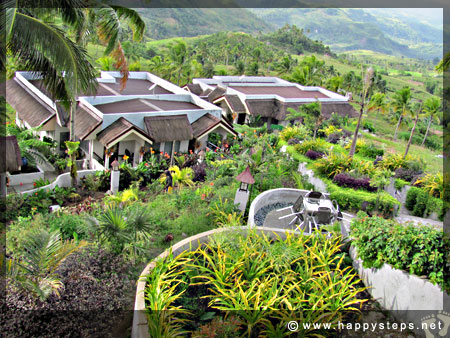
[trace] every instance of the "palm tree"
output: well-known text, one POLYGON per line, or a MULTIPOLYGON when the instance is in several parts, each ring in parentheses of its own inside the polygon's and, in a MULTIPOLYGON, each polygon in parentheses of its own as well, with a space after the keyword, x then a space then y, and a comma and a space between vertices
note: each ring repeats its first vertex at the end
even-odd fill
POLYGON ((287 108, 287 110, 290 114, 287 115, 286 120, 295 120, 303 117, 303 124, 313 129, 313 138, 316 138, 316 134, 319 127, 323 121, 323 115, 321 115, 321 104, 318 100, 315 102, 301 105, 298 110, 291 108, 287 108))
POLYGON ((394 134, 394 140, 397 140, 397 136, 398 130, 403 118, 411 109, 411 94, 410 87, 404 87, 395 93, 393 97, 393 101, 391 102, 391 106, 394 110, 395 112, 400 113, 400 115, 394 134))
POLYGON ((33 296, 44 300, 53 293, 59 296, 59 291, 63 285, 56 271, 63 261, 70 255, 86 245, 86 241, 81 241, 77 243, 74 240, 70 241, 62 241, 60 235, 59 231, 51 232, 42 229, 38 229, 27 234, 24 240, 24 253, 22 259, 9 259, 6 263, 6 270, 7 276, 11 277, 20 288, 28 292, 33 296))
POLYGON ((186 64, 188 64, 189 55, 188 50, 187 44, 182 40, 177 40, 170 44, 168 48, 167 57, 171 63, 176 73, 177 81, 177 85, 180 85, 181 75, 184 69, 186 64))
POLYGON ((126 59, 124 51, 122 47, 121 40, 126 39, 124 22, 128 24, 132 31, 132 40, 137 42, 141 40, 145 31, 145 23, 135 10, 124 7, 99 3, 99 8, 90 8, 86 11, 82 11, 83 15, 75 25, 76 33, 76 39, 77 43, 84 44, 88 41, 92 33, 96 33, 95 37, 106 47, 104 54, 112 57, 115 62, 114 67, 120 71, 122 75, 121 84, 124 89, 128 76, 128 63, 126 59))
POLYGON ((365 101, 368 93, 373 83, 373 76, 374 72, 372 68, 371 67, 367 69, 366 74, 364 78, 363 85, 363 89, 361 95, 360 108, 360 112, 356 128, 354 134, 348 157, 352 158, 356 150, 356 147, 359 130, 361 123, 362 117, 364 113, 365 105, 365 101))
MULTIPOLYGON (((413 127, 411 131, 410 135, 406 148, 403 158, 405 159, 408 153, 412 140, 414 133, 419 117, 420 113, 422 109, 422 101, 420 101, 419 108, 417 111, 413 127)), ((412 115, 412 109, 410 112, 411 112, 412 115)))
POLYGON ((424 108, 423 110, 428 118, 428 122, 426 132, 423 140, 421 144, 421 146, 423 146, 426 140, 432 120, 439 121, 438 113, 441 106, 441 102, 439 98, 434 96, 425 100, 424 104, 424 108))
POLYGON ((387 110, 386 95, 383 93, 379 93, 379 92, 372 95, 368 104, 367 108, 368 112, 376 111, 377 113, 377 117, 378 119, 379 112, 383 113, 387 110))

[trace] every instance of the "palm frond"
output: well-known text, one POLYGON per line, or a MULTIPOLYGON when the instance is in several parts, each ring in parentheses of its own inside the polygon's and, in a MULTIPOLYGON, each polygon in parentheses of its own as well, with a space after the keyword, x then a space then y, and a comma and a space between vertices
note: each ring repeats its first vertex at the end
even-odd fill
POLYGON ((17 12, 16 15, 11 35, 7 43, 7 48, 11 53, 22 64, 24 68, 39 74, 48 75, 43 78, 44 86, 52 93, 56 93, 61 97, 55 97, 59 99, 73 100, 80 92, 93 93, 96 86, 94 67, 89 63, 86 50, 79 46, 69 39, 63 31, 52 24, 44 21, 32 16, 17 12))
POLYGON ((128 8, 120 6, 111 6, 117 14, 119 20, 125 19, 132 29, 133 35, 133 41, 140 41, 144 35, 145 29, 145 23, 140 16, 135 10, 128 8))

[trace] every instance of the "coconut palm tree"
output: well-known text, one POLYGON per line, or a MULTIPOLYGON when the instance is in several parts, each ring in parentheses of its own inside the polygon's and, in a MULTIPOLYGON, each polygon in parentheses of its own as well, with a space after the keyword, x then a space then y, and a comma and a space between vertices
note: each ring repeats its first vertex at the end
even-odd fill
POLYGON ((439 98, 434 96, 425 100, 424 105, 423 111, 426 113, 426 117, 428 117, 428 122, 426 132, 423 140, 421 144, 421 146, 423 146, 425 142, 428 135, 429 129, 431 125, 432 120, 439 121, 438 111, 439 112, 441 106, 441 102, 439 98))
POLYGON ((385 113, 387 109, 386 94, 377 92, 371 96, 369 103, 368 102, 367 108, 368 112, 371 112, 376 111, 377 113, 377 117, 378 119, 379 112, 384 113, 385 113))
POLYGON ((397 136, 398 130, 404 116, 408 114, 411 109, 411 92, 410 87, 404 87, 396 92, 393 97, 393 100, 390 105, 396 113, 400 113, 399 119, 394 133, 394 140, 397 140, 397 136))
POLYGON ((183 71, 185 67, 189 62, 189 54, 187 44, 182 40, 177 40, 168 46, 167 58, 172 65, 177 79, 177 84, 180 85, 181 76, 183 71))
POLYGON ((87 244, 85 241, 75 242, 74 240, 70 241, 62 241, 60 235, 59 231, 53 232, 49 232, 43 229, 38 229, 27 234, 24 240, 24 252, 21 259, 10 259, 6 261, 6 275, 14 280, 17 286, 43 301, 53 293, 59 296, 59 291, 63 285, 56 271, 63 261, 69 256, 87 244))
MULTIPOLYGON (((413 127, 411 131, 410 135, 405 151, 403 158, 406 159, 412 140, 417 123, 419 119, 420 113, 422 109, 422 101, 420 101, 419 108, 417 111, 415 118, 413 127)), ((412 110, 411 109, 410 113, 413 114, 412 110)))

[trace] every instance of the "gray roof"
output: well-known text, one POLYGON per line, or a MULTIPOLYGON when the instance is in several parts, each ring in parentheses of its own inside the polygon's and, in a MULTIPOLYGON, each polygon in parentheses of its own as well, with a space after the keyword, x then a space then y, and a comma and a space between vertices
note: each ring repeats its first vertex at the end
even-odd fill
POLYGON ((74 130, 76 138, 82 140, 86 138, 92 132, 98 127, 102 124, 102 119, 96 114, 89 109, 79 104, 77 108, 76 114, 74 120, 74 130))
POLYGON ((202 135, 203 135, 210 130, 219 124, 221 124, 231 130, 234 135, 237 135, 233 128, 228 122, 223 119, 220 119, 208 113, 208 114, 203 115, 203 116, 192 123, 192 127, 194 136, 197 138, 202 135))

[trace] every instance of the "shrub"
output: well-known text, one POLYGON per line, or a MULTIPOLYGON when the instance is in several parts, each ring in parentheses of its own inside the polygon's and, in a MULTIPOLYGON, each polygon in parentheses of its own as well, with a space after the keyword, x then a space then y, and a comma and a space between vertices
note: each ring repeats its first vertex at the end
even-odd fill
POLYGON ((418 185, 422 186, 422 188, 432 196, 441 198, 442 200, 444 193, 444 182, 443 175, 442 173, 438 173, 436 174, 428 174, 423 177, 415 182, 414 185, 418 185))
POLYGON ((409 182, 398 178, 396 179, 395 179, 394 183, 395 189, 400 190, 405 186, 410 184, 409 183, 409 182))
POLYGON ((309 150, 313 150, 319 152, 325 153, 328 149, 328 147, 326 143, 327 142, 322 139, 314 139, 310 140, 306 140, 302 143, 294 146, 295 150, 299 153, 301 154, 305 154, 309 150))
POLYGON ((377 189, 377 188, 371 186, 369 178, 355 178, 345 173, 342 173, 338 174, 334 177, 333 182, 340 186, 355 189, 362 189, 373 192, 378 190, 377 189))
POLYGON ((305 139, 309 137, 309 131, 304 125, 301 125, 297 126, 289 126, 283 129, 280 133, 280 138, 285 141, 287 142, 292 139, 297 139, 301 140, 305 139))
POLYGON ((370 133, 374 133, 375 131, 375 129, 372 123, 368 121, 364 121, 362 125, 362 126, 363 129, 367 129, 370 133))
POLYGON ((400 167, 400 168, 397 169, 396 168, 394 177, 398 179, 405 180, 403 181, 411 182, 417 178, 422 172, 421 171, 417 171, 410 169, 400 167))
POLYGON ((207 174, 206 171, 206 163, 202 162, 204 163, 197 164, 192 167, 193 173, 193 182, 202 182, 204 181, 207 174))
POLYGON ((337 144, 342 137, 342 133, 333 133, 327 136, 327 142, 334 144, 337 144))
POLYGON ((409 189, 406 197, 405 206, 408 210, 412 211, 413 215, 419 217, 427 217, 430 213, 436 212, 439 217, 442 221, 446 211, 446 208, 442 200, 431 196, 427 192, 420 188, 414 186, 409 189))
POLYGON ((382 192, 379 196, 378 206, 378 210, 376 209, 377 201, 377 193, 340 187, 329 180, 324 179, 330 194, 330 198, 338 203, 341 208, 355 211, 362 210, 363 204, 366 205, 366 210, 369 212, 378 211, 388 216, 393 216, 395 211, 395 206, 400 206, 400 202, 386 192, 382 192))
MULTIPOLYGON (((358 138, 356 143, 355 152, 358 153, 361 149, 362 147, 366 146, 366 142, 362 139, 358 138)), ((350 142, 346 144, 344 148, 347 150, 350 150, 352 142, 350 142)))
MULTIPOLYGON (((385 155, 383 159, 379 164, 384 168, 393 171, 401 167, 406 167, 407 160, 403 158, 403 155, 399 154, 393 154, 391 153, 386 156, 385 155)), ((406 157, 409 158, 410 160, 410 157, 406 157)))
POLYGON ((435 150, 437 150, 442 149, 443 145, 443 142, 441 138, 440 138, 436 135, 429 135, 426 139, 424 145, 428 148, 435 150))
POLYGON ((324 154, 319 152, 317 152, 313 150, 308 150, 305 155, 306 156, 311 159, 313 160, 317 160, 315 159, 319 158, 323 157, 324 154))
POLYGON ((391 264, 394 268, 408 271, 411 274, 428 277, 432 283, 439 285, 448 292, 450 284, 450 272, 449 263, 446 259, 450 247, 448 239, 443 237, 443 231, 426 226, 417 227, 411 225, 406 227, 393 220, 387 220, 377 217, 368 217, 365 213, 361 212, 352 221, 351 230, 351 234, 354 239, 354 244, 357 248, 359 257, 363 260, 364 267, 371 268, 379 268, 385 263, 391 264))
POLYGON ((350 170, 352 167, 352 160, 343 154, 333 153, 328 156, 329 157, 319 159, 314 165, 314 166, 322 175, 326 175, 328 177, 333 177, 338 174, 350 170))
POLYGON ((363 156, 371 158, 375 158, 378 156, 383 156, 384 154, 384 150, 378 148, 373 144, 366 145, 368 144, 361 146, 358 153, 363 156))

